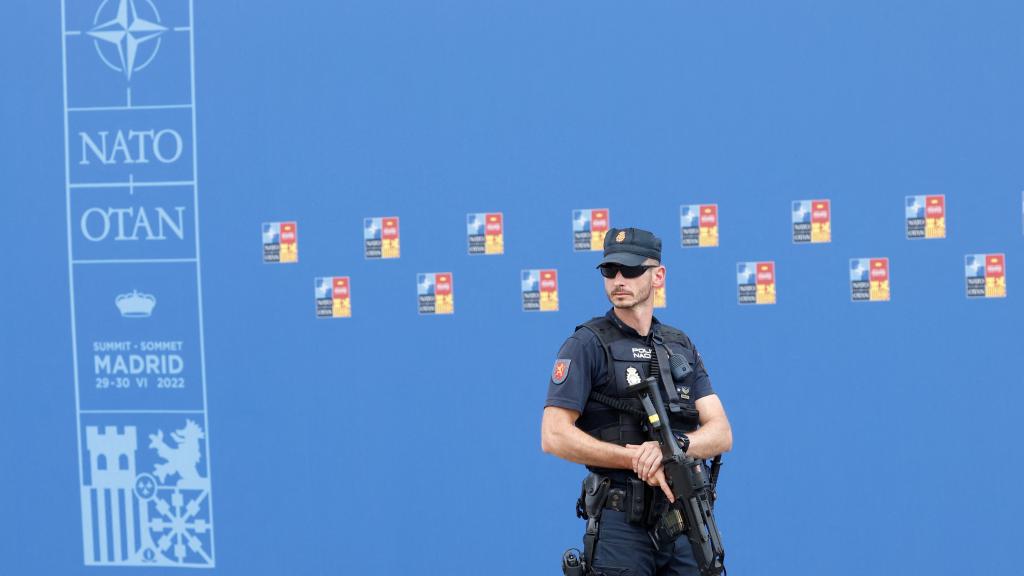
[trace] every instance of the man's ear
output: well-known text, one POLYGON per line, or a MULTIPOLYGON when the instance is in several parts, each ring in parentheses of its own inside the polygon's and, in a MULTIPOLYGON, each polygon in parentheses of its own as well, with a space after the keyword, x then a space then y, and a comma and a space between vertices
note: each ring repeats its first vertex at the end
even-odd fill
POLYGON ((654 288, 660 288, 664 286, 665 280, 666 270, 664 266, 660 266, 657 268, 653 269, 652 284, 654 288))

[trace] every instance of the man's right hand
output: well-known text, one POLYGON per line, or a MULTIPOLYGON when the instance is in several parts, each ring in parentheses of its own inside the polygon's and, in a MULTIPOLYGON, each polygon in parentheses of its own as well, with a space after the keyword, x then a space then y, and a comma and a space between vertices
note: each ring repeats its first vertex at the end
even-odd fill
POLYGON ((675 498, 665 476, 663 467, 657 470, 647 481, 648 485, 655 487, 660 487, 670 502, 674 502, 675 498))

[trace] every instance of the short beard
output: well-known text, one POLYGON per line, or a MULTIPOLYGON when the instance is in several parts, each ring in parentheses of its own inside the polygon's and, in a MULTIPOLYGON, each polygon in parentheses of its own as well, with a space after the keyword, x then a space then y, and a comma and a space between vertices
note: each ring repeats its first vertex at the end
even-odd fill
POLYGON ((631 309, 646 302, 650 299, 653 289, 652 283, 648 283, 639 289, 634 296, 634 300, 630 303, 619 303, 608 293, 608 297, 614 308, 621 309, 631 309))

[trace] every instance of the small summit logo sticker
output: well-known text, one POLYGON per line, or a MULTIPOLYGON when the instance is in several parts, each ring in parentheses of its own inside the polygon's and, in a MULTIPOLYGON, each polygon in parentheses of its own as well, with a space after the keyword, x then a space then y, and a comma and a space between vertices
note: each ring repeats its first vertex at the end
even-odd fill
POLYGON ((906 197, 906 235, 908 239, 940 239, 946 237, 946 204, 944 195, 918 195, 906 197))
POLYGON ((603 250, 605 237, 610 227, 609 209, 577 209, 572 212, 573 236, 573 243, 574 251, 578 252, 603 250))
POLYGON ((504 253, 503 219, 502 213, 469 213, 467 217, 467 231, 468 251, 469 255, 499 255, 504 253))
POLYGON ((522 310, 527 311, 557 311, 559 307, 558 282, 557 269, 531 269, 521 271, 522 310))
POLYGON ((445 272, 441 273, 421 273, 417 275, 418 312, 422 315, 442 315, 454 313, 454 301, 453 278, 451 273, 445 272))
POLYGON ((263 250, 263 263, 294 263, 298 261, 297 223, 293 221, 277 222, 264 223, 262 228, 263 250))
POLYGON ((997 253, 995 254, 973 254, 965 256, 966 294, 968 298, 1006 298, 1006 259, 1005 254, 997 253))
POLYGON ((874 302, 890 300, 890 267, 888 258, 852 258, 850 262, 850 276, 851 300, 855 302, 866 301, 874 302))
POLYGON ((737 264, 738 304, 776 304, 776 287, 775 264, 772 260, 761 262, 741 262, 737 264))
POLYGON ((831 243, 831 211, 830 200, 822 199, 820 200, 804 200, 794 201, 792 205, 792 243, 831 243))
POLYGON ((351 317, 350 279, 347 275, 342 277, 321 277, 315 278, 315 301, 317 318, 346 318, 351 317))
POLYGON ((373 217, 364 219, 364 258, 369 259, 394 259, 400 257, 399 217, 373 217))
POLYGON ((715 247, 719 245, 719 213, 717 204, 702 204, 698 205, 680 205, 680 222, 681 244, 683 248, 702 247, 715 247))

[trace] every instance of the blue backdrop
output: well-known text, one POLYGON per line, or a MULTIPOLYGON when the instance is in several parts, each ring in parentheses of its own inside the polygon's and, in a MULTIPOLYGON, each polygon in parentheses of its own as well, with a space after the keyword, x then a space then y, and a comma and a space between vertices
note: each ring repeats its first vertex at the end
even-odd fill
MULTIPOLYGON (((212 482, 216 513, 216 574, 557 574, 560 552, 579 543, 583 525, 572 514, 582 468, 540 453, 539 425, 549 372, 559 345, 576 324, 605 310, 595 253, 572 252, 571 211, 608 207, 612 225, 643 225, 665 238, 669 306, 657 315, 694 337, 732 422, 736 449, 726 457, 717 509, 733 574, 983 574, 1015 570, 1021 495, 1021 303, 1013 270, 1022 257, 1022 6, 1014 2, 584 2, 215 2, 197 0, 194 17, 195 133, 206 372, 204 473, 212 482), (964 256, 1003 252, 1009 269, 1007 298, 965 298, 964 256), (904 197, 944 193, 948 226, 946 239, 909 241, 905 238, 904 197), (791 239, 790 202, 814 197, 832 200, 832 243, 796 246, 791 239), (855 303, 850 300, 849 258, 889 257, 892 295, 889 302, 855 303), (722 245, 684 250, 679 244, 679 205, 717 203, 722 245), (778 304, 738 306, 735 264, 764 259, 776 264, 778 304), (521 312, 520 270, 557 268, 561 310, 551 313, 521 312), (416 310, 416 273, 453 272, 455 315, 422 317, 416 310), (320 320, 314 315, 314 277, 350 276, 353 318, 320 320), (465 214, 503 212, 505 254, 468 256, 465 214), (401 258, 364 260, 363 218, 401 217, 401 258), (291 265, 262 263, 261 224, 297 221, 300 261, 291 265)), ((73 273, 77 299, 116 277, 69 263, 67 198, 65 159, 73 182, 78 159, 73 115, 66 158, 63 61, 60 1, 6 2, 0 115, 6 251, 0 374, 2 514, 0 572, 14 574, 126 573, 84 565, 80 454, 87 424, 76 403, 69 283, 73 273)), ((68 77, 69 91, 107 87, 126 78, 96 64, 98 72, 68 77)), ((115 3, 70 0, 89 20, 115 3)), ((188 273, 153 283, 188 286, 194 299, 196 278, 188 273)), ((140 12, 159 5, 166 24, 176 8, 135 0, 140 12)))

